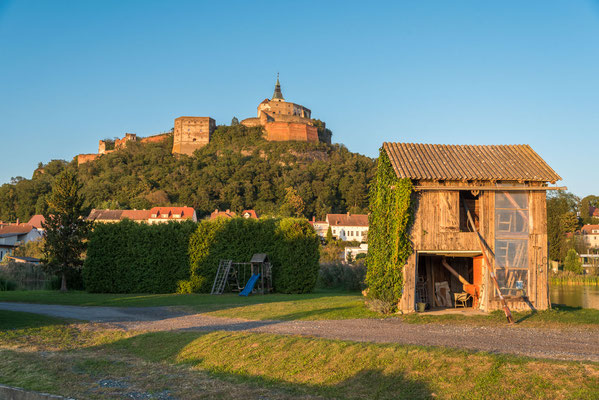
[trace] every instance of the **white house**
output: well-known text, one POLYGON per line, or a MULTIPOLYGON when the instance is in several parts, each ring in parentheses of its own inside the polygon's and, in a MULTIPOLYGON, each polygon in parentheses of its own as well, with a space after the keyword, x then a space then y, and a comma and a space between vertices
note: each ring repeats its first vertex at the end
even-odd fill
POLYGON ((326 214, 326 222, 332 231, 333 236, 337 239, 348 241, 352 241, 367 242, 368 224, 368 215, 362 214, 352 214, 349 213, 345 214, 326 214))
POLYGON ((587 248, 599 248, 599 225, 584 225, 581 229, 582 238, 587 248))
POLYGON ((148 220, 150 224, 167 222, 174 221, 181 221, 190 220, 197 223, 197 217, 195 209, 191 207, 155 207, 150 210, 150 216, 148 220))
POLYGON ((11 255, 14 249, 22 244, 27 243, 27 242, 40 239, 43 235, 43 231, 34 227, 34 226, 27 224, 19 224, 17 223, 0 227, 0 261, 7 255, 11 255))

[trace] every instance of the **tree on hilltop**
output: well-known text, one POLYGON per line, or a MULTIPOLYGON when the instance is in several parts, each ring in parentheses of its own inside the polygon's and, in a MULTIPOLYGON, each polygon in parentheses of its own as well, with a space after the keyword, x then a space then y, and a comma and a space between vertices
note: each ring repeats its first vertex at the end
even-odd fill
POLYGON ((46 231, 45 243, 43 248, 44 258, 44 266, 48 271, 61 276, 61 291, 67 291, 67 282, 66 277, 69 272, 80 269, 83 263, 82 255, 86 247, 86 240, 92 224, 83 218, 83 200, 79 193, 81 186, 78 181, 76 173, 70 170, 65 170, 57 176, 47 200, 48 206, 43 226, 46 231))

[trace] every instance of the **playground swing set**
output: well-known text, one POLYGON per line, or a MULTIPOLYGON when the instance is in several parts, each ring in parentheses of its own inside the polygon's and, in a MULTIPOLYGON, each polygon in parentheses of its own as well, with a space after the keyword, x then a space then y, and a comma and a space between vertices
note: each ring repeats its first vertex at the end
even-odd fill
POLYGON ((258 253, 252 256, 250 262, 239 262, 235 263, 230 260, 220 260, 211 292, 214 295, 223 294, 226 287, 235 292, 239 292, 239 296, 247 296, 251 293, 267 294, 272 291, 272 267, 267 255, 268 254, 258 253))

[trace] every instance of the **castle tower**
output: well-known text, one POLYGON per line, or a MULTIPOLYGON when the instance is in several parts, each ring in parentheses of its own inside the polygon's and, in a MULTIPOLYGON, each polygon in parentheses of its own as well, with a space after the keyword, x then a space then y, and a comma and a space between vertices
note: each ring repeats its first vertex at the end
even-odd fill
POLYGON ((277 79, 274 92, 273 95, 272 100, 284 101, 284 97, 283 97, 280 85, 279 79, 279 75, 277 72, 277 79))
POLYGON ((203 147, 209 143, 212 134, 216 127, 215 120, 209 117, 180 117, 175 119, 174 127, 173 144, 172 154, 183 154, 192 155, 195 150, 203 147))

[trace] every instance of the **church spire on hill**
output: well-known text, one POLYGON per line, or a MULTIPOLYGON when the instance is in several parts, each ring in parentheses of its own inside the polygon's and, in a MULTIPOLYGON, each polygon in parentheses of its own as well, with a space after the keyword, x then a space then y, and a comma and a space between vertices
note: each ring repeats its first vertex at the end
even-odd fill
POLYGON ((277 73, 277 79, 274 92, 272 99, 275 99, 284 100, 281 89, 279 79, 279 73, 277 73))

